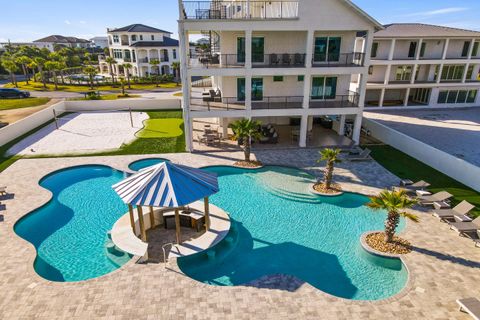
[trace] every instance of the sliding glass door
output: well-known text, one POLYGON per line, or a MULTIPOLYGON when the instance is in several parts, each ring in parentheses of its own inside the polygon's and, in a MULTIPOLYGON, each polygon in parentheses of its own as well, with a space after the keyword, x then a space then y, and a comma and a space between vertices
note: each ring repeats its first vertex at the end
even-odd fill
POLYGON ((335 99, 336 95, 337 85, 337 77, 313 77, 312 82, 312 89, 311 98, 314 100, 335 99))
POLYGON ((237 78, 237 101, 245 101, 245 78, 237 78))
POLYGON ((263 63, 264 61, 264 38, 262 37, 253 37, 252 40, 252 62, 255 63, 263 63))
POLYGON ((243 37, 238 37, 237 40, 237 63, 245 63, 245 38, 243 37))
POLYGON ((339 37, 315 37, 314 60, 316 62, 324 62, 329 61, 336 62, 340 60, 341 38, 339 37))
POLYGON ((263 100, 263 79, 261 78, 252 78, 252 101, 259 101, 263 100))

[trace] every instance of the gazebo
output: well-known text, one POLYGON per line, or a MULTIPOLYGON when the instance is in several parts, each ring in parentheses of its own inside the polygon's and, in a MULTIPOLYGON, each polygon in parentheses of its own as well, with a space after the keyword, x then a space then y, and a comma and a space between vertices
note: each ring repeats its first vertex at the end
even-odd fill
POLYGON ((152 229, 154 226, 154 207, 161 208, 170 208, 175 211, 175 215, 176 235, 177 243, 181 243, 180 224, 180 219, 179 210, 184 207, 203 198, 204 202, 205 224, 207 231, 210 225, 209 212, 209 196, 219 191, 218 180, 216 175, 197 168, 193 168, 169 162, 166 162, 143 169, 137 173, 112 186, 124 203, 128 204, 131 225, 135 234, 134 206, 136 206, 140 228, 141 238, 145 243, 147 240, 142 206, 149 207, 150 220, 152 229))

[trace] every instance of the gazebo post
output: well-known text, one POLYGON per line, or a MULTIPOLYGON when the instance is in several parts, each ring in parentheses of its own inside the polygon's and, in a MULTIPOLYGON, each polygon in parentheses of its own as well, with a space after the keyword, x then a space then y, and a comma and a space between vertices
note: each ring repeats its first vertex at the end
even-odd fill
POLYGON ((154 213, 153 206, 149 206, 149 211, 150 209, 149 213, 150 219, 151 228, 152 230, 155 226, 154 213))
POLYGON ((141 237, 144 242, 148 241, 147 240, 147 236, 146 235, 144 223, 143 216, 143 210, 140 204, 139 206, 138 204, 137 208, 139 219, 140 226, 141 232, 141 237))
POLYGON ((204 204, 205 222, 205 226, 207 231, 209 230, 210 226, 209 206, 209 197, 205 197, 204 200, 204 204))
POLYGON ((179 210, 177 209, 175 209, 175 218, 176 232, 176 236, 177 244, 180 244, 181 242, 181 236, 180 221, 179 210))
POLYGON ((136 235, 136 231, 134 219, 134 215, 133 208, 131 204, 128 204, 130 220, 132 229, 134 234, 136 235))

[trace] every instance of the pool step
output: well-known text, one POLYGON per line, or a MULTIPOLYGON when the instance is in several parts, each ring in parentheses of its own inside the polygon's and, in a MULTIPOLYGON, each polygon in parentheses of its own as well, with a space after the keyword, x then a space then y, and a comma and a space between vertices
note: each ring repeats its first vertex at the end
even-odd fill
MULTIPOLYGON (((322 202, 319 198, 312 194, 296 192, 286 190, 274 187, 268 185, 264 185, 264 188, 270 193, 278 197, 288 200, 306 203, 318 204, 322 202)), ((308 192, 308 190, 305 191, 308 192)))

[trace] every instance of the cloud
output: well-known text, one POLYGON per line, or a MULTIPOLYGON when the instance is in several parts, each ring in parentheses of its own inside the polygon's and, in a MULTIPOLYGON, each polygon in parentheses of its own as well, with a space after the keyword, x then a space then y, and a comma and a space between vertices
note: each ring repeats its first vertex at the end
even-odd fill
POLYGON ((86 21, 82 20, 78 22, 80 22, 80 24, 86 24, 86 21))
POLYGON ((448 14, 452 13, 463 12, 468 10, 468 8, 462 7, 448 7, 450 8, 446 8, 428 11, 420 12, 404 15, 404 17, 430 17, 440 15, 448 14))
POLYGON ((71 25, 71 22, 69 20, 65 20, 64 23, 68 25, 71 25))

